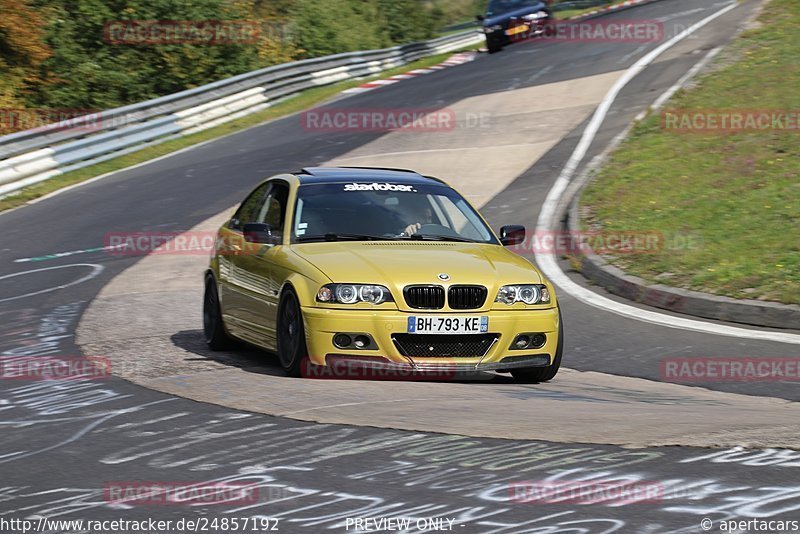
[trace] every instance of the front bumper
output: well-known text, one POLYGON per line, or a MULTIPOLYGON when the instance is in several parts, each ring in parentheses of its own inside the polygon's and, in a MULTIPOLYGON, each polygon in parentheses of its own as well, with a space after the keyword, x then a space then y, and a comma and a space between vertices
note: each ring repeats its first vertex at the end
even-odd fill
MULTIPOLYGON (((500 371, 522 368, 551 365, 558 346, 559 316, 557 308, 533 310, 515 310, 511 311, 493 310, 457 314, 453 312, 430 313, 430 315, 452 315, 489 316, 488 332, 497 338, 482 356, 414 357, 406 356, 401 353, 393 336, 407 333, 408 316, 424 314, 389 310, 378 311, 330 309, 305 307, 303 313, 309 359, 314 365, 330 365, 332 361, 346 361, 371 368, 410 369, 418 371, 500 371), (334 335, 341 332, 370 334, 376 344, 373 348, 360 350, 350 349, 344 351, 333 344, 334 335), (545 345, 537 349, 511 350, 510 346, 517 335, 522 333, 544 333, 546 337, 545 345)), ((447 340, 448 335, 439 335, 437 339, 447 340)))
POLYGON ((506 33, 506 29, 505 28, 493 31, 485 34, 487 46, 491 46, 495 47, 500 46, 506 46, 512 42, 510 37, 506 33))

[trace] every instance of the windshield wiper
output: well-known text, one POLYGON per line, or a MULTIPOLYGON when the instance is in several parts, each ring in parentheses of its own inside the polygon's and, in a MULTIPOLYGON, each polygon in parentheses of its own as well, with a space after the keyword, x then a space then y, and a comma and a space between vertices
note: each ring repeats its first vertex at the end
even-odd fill
POLYGON ((413 239, 424 240, 443 241, 464 242, 473 243, 477 243, 477 241, 461 237, 451 236, 446 236, 430 234, 413 234, 408 238, 413 239))
POLYGON ((476 241, 462 237, 452 236, 446 236, 430 234, 413 234, 409 236, 380 236, 367 234, 349 233, 327 233, 323 235, 315 235, 301 236, 296 238, 297 242, 325 242, 348 241, 368 241, 379 240, 383 241, 402 240, 419 240, 463 242, 472 243, 479 243, 476 241))
POLYGON ((297 238, 297 242, 325 241, 329 242, 342 241, 360 241, 383 240, 389 240, 390 238, 375 235, 351 233, 327 233, 323 235, 318 235, 302 236, 297 238))

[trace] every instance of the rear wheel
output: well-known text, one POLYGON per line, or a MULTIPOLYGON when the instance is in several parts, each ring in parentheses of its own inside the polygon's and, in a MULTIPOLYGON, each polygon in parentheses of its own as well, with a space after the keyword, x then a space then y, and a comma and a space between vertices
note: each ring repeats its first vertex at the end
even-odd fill
POLYGON ((204 335, 209 348, 215 351, 224 350, 230 347, 232 343, 231 338, 226 334, 222 317, 220 303, 217 290, 216 283, 212 275, 208 275, 206 278, 203 309, 203 319, 204 335))
POLYGON ((298 299, 294 292, 290 289, 285 291, 279 306, 277 341, 278 354, 281 365, 288 376, 299 377, 303 358, 307 357, 303 320, 298 299))
POLYGON ((556 353, 550 366, 542 367, 527 368, 511 370, 512 375, 517 382, 534 383, 543 382, 551 380, 555 377, 559 370, 562 358, 563 348, 564 327, 560 309, 559 310, 559 329, 556 353))

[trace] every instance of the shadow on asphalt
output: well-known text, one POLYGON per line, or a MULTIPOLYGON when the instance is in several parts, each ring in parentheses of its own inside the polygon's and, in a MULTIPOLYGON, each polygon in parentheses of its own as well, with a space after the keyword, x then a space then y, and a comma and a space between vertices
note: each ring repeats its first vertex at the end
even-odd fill
MULTIPOLYGON (((212 351, 206 345, 201 329, 178 331, 169 338, 175 346, 198 356, 198 358, 187 357, 184 361, 188 363, 194 361, 202 362, 210 360, 227 366, 234 367, 250 373, 274 376, 292 380, 292 378, 286 376, 281 367, 276 354, 253 346, 244 342, 236 341, 231 349, 226 351, 212 351)), ((461 374, 442 373, 435 375, 410 375, 405 372, 368 375, 362 370, 355 372, 327 372, 323 367, 309 379, 337 380, 388 381, 480 384, 512 384, 516 381, 508 374, 487 373, 461 374)))
POLYGON ((209 349, 205 342, 202 330, 196 330, 185 330, 177 332, 170 337, 173 344, 177 347, 201 357, 199 358, 186 358, 186 362, 211 360, 229 366, 239 368, 247 372, 284 377, 285 375, 280 365, 276 354, 268 352, 245 343, 236 341, 229 351, 213 351, 209 349))

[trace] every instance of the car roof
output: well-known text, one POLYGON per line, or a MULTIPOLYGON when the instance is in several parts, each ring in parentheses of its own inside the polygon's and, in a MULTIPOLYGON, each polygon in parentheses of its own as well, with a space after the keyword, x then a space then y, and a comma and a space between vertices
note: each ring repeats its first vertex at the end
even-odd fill
POLYGON ((367 167, 306 167, 296 174, 301 184, 314 184, 356 182, 366 183, 385 182, 413 185, 447 185, 442 181, 436 178, 422 175, 414 171, 402 169, 367 167))

